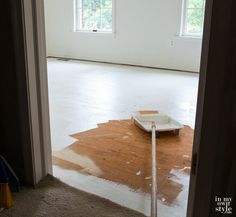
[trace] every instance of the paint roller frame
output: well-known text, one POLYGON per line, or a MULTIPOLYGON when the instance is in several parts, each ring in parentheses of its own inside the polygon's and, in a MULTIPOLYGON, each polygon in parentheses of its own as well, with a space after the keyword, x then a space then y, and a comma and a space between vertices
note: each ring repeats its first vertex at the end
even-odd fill
POLYGON ((152 134, 152 182, 151 203, 151 217, 157 217, 157 189, 158 185, 157 181, 156 162, 156 150, 157 138, 158 132, 169 131, 173 131, 175 135, 179 135, 179 130, 183 128, 183 125, 178 122, 172 118, 164 114, 160 114, 159 112, 155 111, 151 111, 149 112, 144 112, 143 115, 140 111, 138 115, 133 116, 134 122, 138 127, 147 132, 151 132, 152 134), (168 124, 163 127, 159 127, 158 122, 158 116, 160 117, 164 117, 166 121, 171 123, 174 125, 168 125, 168 124), (147 120, 139 118, 142 117, 149 117, 145 119, 147 120), (142 120, 146 120, 144 121, 142 123, 142 120))

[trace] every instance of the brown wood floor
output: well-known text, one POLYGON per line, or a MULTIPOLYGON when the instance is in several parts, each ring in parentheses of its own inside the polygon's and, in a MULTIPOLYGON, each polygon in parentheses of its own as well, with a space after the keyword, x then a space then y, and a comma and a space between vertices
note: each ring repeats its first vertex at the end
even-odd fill
MULTIPOLYGON (((106 123, 98 124, 98 128, 90 130, 73 135, 78 141, 66 148, 58 152, 53 152, 53 163, 63 168, 75 170, 97 176, 104 179, 114 182, 127 185, 135 190, 141 190, 145 192, 150 192, 151 188, 151 135, 139 129, 134 123, 132 119, 128 120, 112 120, 106 123)), ((193 137, 193 131, 190 127, 186 126, 180 132, 180 136, 175 136, 172 132, 159 134, 157 141, 157 163, 158 189, 158 196, 165 199, 167 203, 172 203, 182 190, 182 185, 171 180, 171 175, 170 173, 172 169, 180 169, 189 175, 191 160, 193 137)))

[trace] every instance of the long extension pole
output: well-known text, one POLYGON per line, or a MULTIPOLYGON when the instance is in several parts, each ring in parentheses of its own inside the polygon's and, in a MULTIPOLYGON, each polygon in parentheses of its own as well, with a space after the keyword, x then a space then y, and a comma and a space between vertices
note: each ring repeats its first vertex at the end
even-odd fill
POLYGON ((156 123, 154 122, 152 122, 152 186, 151 203, 151 217, 157 217, 157 182, 156 165, 156 123))

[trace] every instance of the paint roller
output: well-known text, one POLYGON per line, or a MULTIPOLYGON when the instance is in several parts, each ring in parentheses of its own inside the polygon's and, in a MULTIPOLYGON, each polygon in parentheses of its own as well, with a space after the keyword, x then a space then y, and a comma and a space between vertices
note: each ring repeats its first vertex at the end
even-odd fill
POLYGON ((159 114, 158 113, 157 111, 146 111, 144 112, 139 112, 139 119, 141 116, 142 121, 138 121, 136 116, 133 117, 136 125, 143 130, 147 131, 152 133, 152 182, 151 187, 152 185, 151 198, 151 217, 157 217, 157 182, 156 163, 156 146, 157 140, 156 136, 157 130, 157 122, 154 117, 159 114), (147 128, 148 126, 148 130, 146 130, 147 128))
POLYGON ((157 111, 143 111, 138 114, 134 116, 133 117, 135 123, 138 127, 147 132, 151 132, 152 134, 152 182, 151 203, 151 217, 157 217, 157 183, 156 160, 156 150, 157 138, 156 134, 159 132, 164 131, 173 131, 175 135, 178 135, 179 130, 184 126, 175 120, 164 114, 161 114, 157 111))

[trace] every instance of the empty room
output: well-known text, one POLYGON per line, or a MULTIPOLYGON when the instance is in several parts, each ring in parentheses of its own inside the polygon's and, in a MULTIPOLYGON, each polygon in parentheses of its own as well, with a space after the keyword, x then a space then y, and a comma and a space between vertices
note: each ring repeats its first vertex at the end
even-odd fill
POLYGON ((156 195, 158 211, 162 217, 182 217, 186 215, 194 131, 197 99, 205 4, 205 0, 80 0, 45 0, 44 5, 47 58, 47 66, 53 169, 53 174, 62 181, 81 190, 112 201, 118 204, 149 216, 153 211, 149 208, 155 206, 152 202, 156 195))
POLYGON ((92 1, 8 0, 1 3, 2 51, 1 103, 0 112, 1 117, 0 156, 0 217, 52 217, 56 216, 85 217, 146 217, 192 217, 235 216, 236 163, 235 137, 236 131, 235 95, 236 91, 235 50, 236 4, 234 0, 223 1, 211 0, 200 1, 140 1, 92 1))

